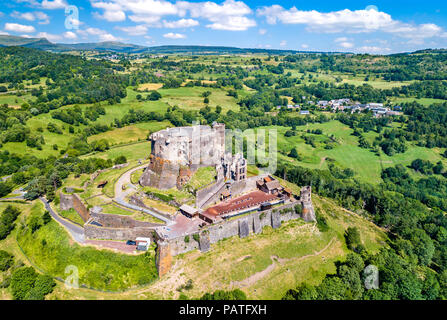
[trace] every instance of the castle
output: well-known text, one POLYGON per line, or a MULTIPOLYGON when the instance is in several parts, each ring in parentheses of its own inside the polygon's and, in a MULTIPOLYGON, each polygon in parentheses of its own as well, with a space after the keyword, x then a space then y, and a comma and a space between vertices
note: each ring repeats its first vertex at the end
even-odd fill
POLYGON ((170 128, 151 134, 150 138, 151 144, 151 148, 150 163, 140 179, 141 186, 150 186, 164 190, 176 187, 180 189, 183 185, 187 183, 193 174, 198 168, 210 166, 215 167, 217 172, 217 180, 226 180, 231 179, 235 181, 239 181, 245 179, 247 174, 247 165, 246 161, 241 154, 233 155, 225 152, 225 124, 215 123, 211 126, 199 125, 188 127, 180 127, 170 128))

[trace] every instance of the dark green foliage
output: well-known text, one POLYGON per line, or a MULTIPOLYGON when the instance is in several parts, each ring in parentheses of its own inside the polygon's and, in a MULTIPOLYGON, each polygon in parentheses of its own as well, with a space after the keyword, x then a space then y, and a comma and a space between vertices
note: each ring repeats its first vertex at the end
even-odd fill
POLYGON ((302 283, 295 289, 290 289, 285 295, 282 299, 283 300, 315 300, 318 298, 318 294, 316 288, 313 286, 306 283, 302 283))
POLYGON ((13 298, 16 300, 25 300, 28 293, 33 287, 38 275, 32 267, 22 267, 15 270, 12 276, 10 287, 11 287, 13 298))
POLYGON ((357 246, 361 244, 360 233, 357 227, 348 227, 344 234, 346 242, 347 245, 349 249, 354 250, 357 246))
POLYGON ((3 250, 0 250, 0 271, 5 271, 9 269, 12 265, 14 260, 14 256, 3 250))
POLYGON ((11 206, 8 206, 2 213, 0 217, 0 240, 2 240, 6 238, 14 228, 15 226, 15 221, 21 212, 16 208, 11 206))
POLYGON ((47 275, 38 275, 32 267, 22 267, 17 269, 13 272, 10 285, 14 300, 44 300, 45 296, 53 291, 56 284, 51 276, 47 275))
POLYGON ((7 183, 3 182, 0 182, 0 198, 1 198, 11 193, 12 189, 13 189, 11 185, 7 183))
POLYGON ((203 295, 200 299, 201 300, 247 300, 245 293, 238 289, 237 289, 230 291, 218 290, 213 293, 207 293, 203 295))
POLYGON ((147 100, 152 101, 156 101, 161 99, 162 97, 162 95, 157 91, 153 91, 148 95, 147 100))
POLYGON ((315 211, 317 223, 317 226, 320 232, 326 232, 329 230, 329 226, 325 217, 321 215, 321 214, 318 209, 315 211))
POLYGON ((293 148, 288 155, 289 157, 297 159, 299 158, 299 155, 296 149, 297 148, 293 148))
POLYGON ((124 164, 128 161, 127 160, 125 156, 124 155, 120 155, 122 156, 117 157, 114 162, 115 165, 124 164))

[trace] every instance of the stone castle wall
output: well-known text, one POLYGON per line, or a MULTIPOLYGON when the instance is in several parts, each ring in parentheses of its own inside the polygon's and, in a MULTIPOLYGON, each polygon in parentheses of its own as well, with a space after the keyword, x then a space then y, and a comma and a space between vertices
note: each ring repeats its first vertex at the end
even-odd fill
POLYGON ((196 191, 196 206, 197 208, 201 208, 211 202, 217 201, 219 196, 219 192, 222 190, 225 185, 225 181, 223 179, 212 184, 196 191), (213 201, 213 200, 216 196, 218 198, 213 201))
POLYGON ((90 215, 89 211, 83 203, 82 201, 77 194, 65 194, 62 192, 60 192, 60 208, 62 211, 69 210, 73 208, 80 216, 83 220, 85 222, 89 220, 90 219, 90 215))
POLYGON ((162 189, 169 189, 177 186, 179 182, 180 168, 183 166, 187 166, 194 170, 204 166, 213 166, 219 164, 225 152, 225 124, 214 124, 213 127, 205 126, 179 127, 162 130, 151 135, 151 161, 148 167, 143 174, 140 180, 140 184, 144 186, 150 186, 162 189))
POLYGON ((193 235, 178 237, 173 239, 163 240, 169 243, 172 257, 184 253, 197 249, 203 251, 209 249, 209 245, 224 239, 239 235, 242 238, 254 233, 259 234, 265 226, 270 226, 274 228, 280 227, 283 222, 303 217, 295 213, 294 208, 297 205, 301 206, 301 202, 292 202, 277 208, 264 211, 258 211, 240 218, 241 219, 226 220, 204 228, 199 234, 199 242, 194 239, 193 235), (203 237, 205 240, 201 241, 203 237))
POLYGON ((130 217, 126 216, 112 214, 92 213, 92 220, 102 225, 98 226, 90 223, 84 225, 84 229, 86 238, 91 239, 125 240, 134 240, 138 237, 148 237, 154 240, 154 229, 160 225, 153 223, 135 220, 130 217))
POLYGON ((114 228, 100 227, 89 224, 85 224, 84 227, 84 233, 86 238, 89 239, 115 240, 134 240, 138 237, 144 237, 151 238, 154 242, 154 228, 137 227, 135 228, 114 228))

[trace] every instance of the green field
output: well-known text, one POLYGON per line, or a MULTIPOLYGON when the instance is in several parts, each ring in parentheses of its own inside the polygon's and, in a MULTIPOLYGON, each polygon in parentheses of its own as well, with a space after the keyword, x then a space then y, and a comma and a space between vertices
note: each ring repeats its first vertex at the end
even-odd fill
MULTIPOLYGON (((269 127, 277 130, 278 134, 278 150, 288 154, 292 148, 296 148, 302 160, 298 161, 281 154, 277 155, 282 159, 295 162, 301 166, 313 169, 327 169, 327 159, 334 159, 336 163, 343 168, 352 168, 356 173, 355 177, 360 180, 371 183, 377 183, 381 182, 381 173, 382 169, 400 164, 405 165, 409 165, 413 160, 418 159, 428 160, 432 162, 442 161, 445 165, 447 163, 444 158, 440 155, 441 150, 433 149, 410 145, 407 151, 390 157, 381 152, 380 157, 370 150, 358 147, 358 138, 352 135, 353 130, 336 120, 333 120, 329 122, 321 124, 316 123, 297 127, 298 135, 291 137, 285 137, 284 133, 291 128, 277 127, 269 127), (317 142, 315 148, 305 142, 301 136, 302 134, 314 136, 317 142), (335 136, 337 143, 335 143, 333 149, 328 150, 324 148, 331 135, 335 136), (315 135, 306 133, 307 129, 311 130, 320 129, 323 131, 323 135, 315 135)), ((364 135, 369 139, 376 137, 376 133, 371 132, 364 135)))

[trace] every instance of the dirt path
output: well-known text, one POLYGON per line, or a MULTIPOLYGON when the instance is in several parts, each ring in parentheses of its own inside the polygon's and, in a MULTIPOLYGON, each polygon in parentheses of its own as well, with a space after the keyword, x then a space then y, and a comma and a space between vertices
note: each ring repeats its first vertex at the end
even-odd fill
POLYGON ((328 157, 322 157, 320 163, 320 167, 319 168, 321 169, 323 165, 327 158, 328 157))
POLYGON ((233 287, 237 287, 241 288, 246 287, 250 287, 273 271, 277 265, 278 262, 281 265, 291 261, 297 262, 308 258, 320 255, 330 247, 333 243, 336 238, 334 236, 330 241, 324 248, 317 252, 296 258, 280 258, 274 255, 271 256, 272 264, 265 269, 261 271, 256 273, 249 277, 241 281, 232 282, 231 285, 233 287))

